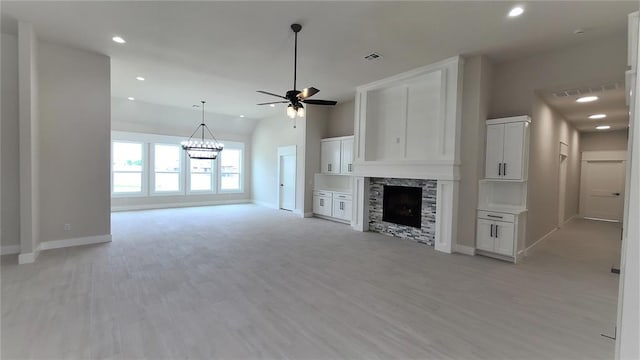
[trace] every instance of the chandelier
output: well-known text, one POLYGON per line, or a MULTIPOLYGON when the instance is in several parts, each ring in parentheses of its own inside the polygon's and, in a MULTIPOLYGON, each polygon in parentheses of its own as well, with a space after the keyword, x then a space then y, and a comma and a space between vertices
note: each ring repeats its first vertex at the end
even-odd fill
POLYGON ((181 142, 181 146, 187 153, 190 159, 215 160, 219 152, 223 150, 224 145, 218 142, 213 134, 205 123, 205 101, 201 101, 202 105, 202 122, 191 135, 188 140, 181 142), (205 131, 210 135, 211 140, 205 138, 205 131), (199 131, 200 131, 200 135, 199 139, 197 135, 199 131))

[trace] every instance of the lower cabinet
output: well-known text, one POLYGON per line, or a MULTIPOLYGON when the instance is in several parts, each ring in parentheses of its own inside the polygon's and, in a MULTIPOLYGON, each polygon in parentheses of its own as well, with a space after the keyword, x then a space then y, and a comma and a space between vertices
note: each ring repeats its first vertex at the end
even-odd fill
POLYGON ((524 224, 520 224, 524 217, 517 214, 513 214, 480 210, 478 212, 476 242, 476 250, 482 255, 493 256, 505 260, 516 262, 518 254, 518 245, 524 241, 524 224))
POLYGON ((314 214, 345 222, 350 222, 352 217, 352 194, 331 191, 317 190, 313 192, 313 210, 314 214))

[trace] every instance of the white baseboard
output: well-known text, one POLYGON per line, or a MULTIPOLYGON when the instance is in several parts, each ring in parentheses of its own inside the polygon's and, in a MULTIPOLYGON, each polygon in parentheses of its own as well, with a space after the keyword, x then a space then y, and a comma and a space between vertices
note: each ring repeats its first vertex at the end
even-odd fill
POLYGON ((35 252, 25 253, 20 253, 18 257, 18 264, 25 264, 34 263, 40 252, 39 248, 34 251, 35 252))
POLYGON ((313 217, 313 212, 306 212, 303 217, 305 218, 309 218, 313 217))
POLYGON ((548 233, 540 238, 538 240, 528 247, 522 252, 525 255, 523 256, 528 256, 529 252, 536 246, 543 242, 545 240, 560 228, 556 227, 548 233))
POLYGON ((7 245, 9 246, 4 246, 0 247, 0 255, 5 255, 16 254, 20 253, 20 245, 7 245))
POLYGON ((261 201, 253 200, 251 202, 257 205, 269 208, 275 209, 279 209, 277 205, 275 204, 270 203, 261 201))
POLYGON ((104 243, 112 241, 112 237, 110 233, 106 235, 102 235, 85 237, 67 239, 47 241, 40 243, 39 250, 46 250, 77 246, 104 243))
POLYGON ((208 206, 219 205, 242 204, 249 203, 253 202, 249 199, 242 199, 238 200, 217 200, 213 201, 191 202, 169 203, 152 204, 136 205, 131 205, 111 206, 111 212, 127 211, 146 210, 159 209, 174 208, 191 207, 208 206))
POLYGON ((455 248, 455 252, 467 255, 474 256, 475 254, 475 247, 457 244, 456 244, 455 248))
POLYGON ((565 225, 576 218, 580 217, 579 216, 578 214, 574 214, 574 215, 565 220, 562 224, 561 227, 565 225))

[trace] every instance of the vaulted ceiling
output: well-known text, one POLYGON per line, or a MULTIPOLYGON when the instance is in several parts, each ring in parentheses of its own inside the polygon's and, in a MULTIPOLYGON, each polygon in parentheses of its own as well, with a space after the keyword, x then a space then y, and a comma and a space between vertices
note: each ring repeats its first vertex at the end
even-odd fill
POLYGON ((486 54, 498 62, 527 56, 533 53, 577 44, 614 35, 625 36, 627 14, 639 8, 636 1, 534 1, 524 3, 525 12, 520 18, 506 18, 513 2, 493 1, 390 2, 365 1, 347 2, 303 1, 163 2, 55 1, 33 2, 4 1, 0 4, 3 16, 3 31, 11 31, 11 19, 32 22, 40 39, 62 43, 108 55, 112 60, 112 95, 121 98, 132 96, 142 101, 188 108, 200 99, 208 99, 212 111, 233 116, 264 117, 282 109, 256 106, 255 103, 273 100, 254 91, 261 90, 283 93, 292 87, 293 36, 288 26, 296 21, 304 25, 299 37, 299 88, 314 85, 322 91, 316 97, 342 101, 352 98, 356 86, 459 54, 486 54), (367 61, 362 58, 375 50, 384 57, 375 61, 367 61), (116 44, 110 39, 117 34, 126 39, 126 44, 116 44), (585 33, 578 36, 573 33, 577 29, 586 29, 585 33), (144 76, 146 81, 136 81, 135 76, 144 76))

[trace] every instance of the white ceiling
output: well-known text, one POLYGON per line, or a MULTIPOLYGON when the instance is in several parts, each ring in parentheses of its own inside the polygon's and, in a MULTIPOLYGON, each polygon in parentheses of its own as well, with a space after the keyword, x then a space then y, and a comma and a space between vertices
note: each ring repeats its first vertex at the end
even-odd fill
POLYGON ((609 82, 605 84, 599 83, 589 84, 591 85, 582 84, 578 87, 571 87, 560 89, 545 90, 540 93, 545 102, 562 114, 565 119, 571 123, 579 131, 586 132, 601 131, 594 128, 600 125, 608 125, 611 127, 608 131, 627 129, 629 122, 629 111, 625 101, 625 88, 624 79, 615 82, 609 82), (553 94, 563 90, 568 90, 572 92, 577 89, 583 89, 583 93, 569 96, 559 97, 553 94), (598 97, 598 100, 586 103, 579 103, 575 101, 580 97, 594 95, 598 97), (608 117, 602 119, 589 119, 589 115, 604 114, 608 117), (616 88, 606 90, 601 88, 601 85, 614 85, 615 83, 616 88))
POLYGON ((505 16, 514 3, 507 1, 376 2, 372 1, 344 2, 307 1, 163 2, 99 2, 95 1, 61 2, 2 1, 0 5, 5 20, 10 17, 33 23, 39 38, 95 51, 110 56, 112 60, 112 93, 114 97, 132 96, 142 101, 189 108, 201 99, 207 100, 212 111, 235 116, 243 114, 251 118, 264 117, 282 109, 254 105, 274 99, 254 92, 261 89, 281 94, 292 88, 292 65, 293 35, 288 25, 296 21, 304 25, 299 37, 298 88, 314 86, 322 91, 313 98, 344 101, 352 98, 356 86, 452 56, 483 53, 500 62, 555 48, 574 45, 617 34, 624 37, 627 14, 639 8, 636 1, 537 1, 524 3, 525 13, 520 18, 509 19, 505 16), (385 57, 369 63, 362 58, 374 50, 385 57), (127 44, 119 45, 110 40, 116 34, 126 38, 127 44), (576 28, 587 29, 584 35, 573 35, 576 28), (138 74, 148 79, 142 83, 134 79, 138 74))

